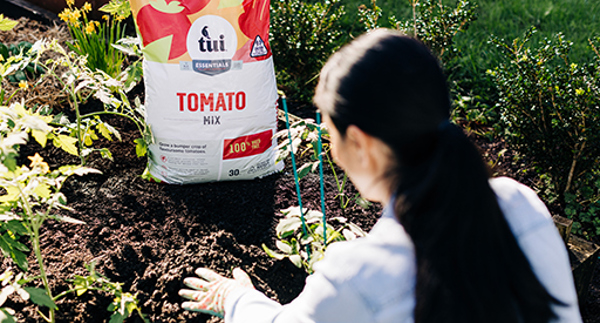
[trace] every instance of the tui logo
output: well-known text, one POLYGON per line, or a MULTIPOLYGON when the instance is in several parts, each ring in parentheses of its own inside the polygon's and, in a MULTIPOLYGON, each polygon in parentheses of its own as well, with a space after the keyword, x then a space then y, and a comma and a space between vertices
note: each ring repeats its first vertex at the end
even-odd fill
POLYGON ((225 34, 220 34, 218 39, 211 39, 208 26, 206 24, 201 31, 201 35, 202 35, 198 41, 199 47, 200 52, 226 52, 225 43, 225 34))

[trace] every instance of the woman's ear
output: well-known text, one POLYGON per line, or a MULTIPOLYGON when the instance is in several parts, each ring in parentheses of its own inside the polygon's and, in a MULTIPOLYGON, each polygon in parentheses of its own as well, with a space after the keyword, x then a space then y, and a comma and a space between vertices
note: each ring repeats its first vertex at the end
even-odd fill
POLYGON ((352 154, 356 160, 354 161, 356 165, 360 165, 360 167, 369 172, 374 176, 380 176, 386 173, 389 169, 393 154, 389 146, 379 139, 365 132, 353 124, 347 127, 346 136, 346 147, 350 147, 353 151, 352 154))
POLYGON ((346 131, 346 146, 353 150, 353 154, 357 160, 355 162, 363 167, 370 168, 374 165, 371 165, 373 161, 372 158, 373 139, 376 139, 370 135, 366 133, 355 125, 349 125, 346 131))

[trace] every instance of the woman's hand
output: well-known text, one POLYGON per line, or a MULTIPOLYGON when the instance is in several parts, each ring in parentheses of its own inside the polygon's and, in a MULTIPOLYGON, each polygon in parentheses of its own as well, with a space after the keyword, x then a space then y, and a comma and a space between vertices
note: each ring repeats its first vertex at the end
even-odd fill
POLYGON ((254 288, 249 277, 244 271, 239 268, 235 268, 232 272, 234 279, 226 278, 207 268, 198 268, 195 272, 200 278, 189 277, 184 279, 184 284, 194 290, 185 289, 179 290, 179 295, 190 300, 182 304, 182 308, 189 311, 196 311, 205 313, 220 317, 224 317, 224 306, 225 300, 231 291, 238 288, 254 288))

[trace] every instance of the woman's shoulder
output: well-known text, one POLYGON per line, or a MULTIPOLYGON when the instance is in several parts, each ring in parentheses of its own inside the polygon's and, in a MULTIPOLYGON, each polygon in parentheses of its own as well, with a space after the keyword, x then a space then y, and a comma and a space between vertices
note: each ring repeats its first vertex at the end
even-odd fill
POLYGON ((509 178, 503 177, 490 180, 490 184, 496 194, 499 204, 518 243, 540 281, 551 295, 567 306, 555 306, 554 310, 560 318, 555 322, 582 322, 578 311, 577 298, 573 283, 568 253, 564 243, 554 225, 548 210, 532 189, 509 178))
POLYGON ((523 234, 545 226, 553 226, 550 213, 545 205, 533 190, 527 186, 507 177, 498 177, 489 180, 490 185, 496 195, 500 207, 514 235, 518 237, 523 234))

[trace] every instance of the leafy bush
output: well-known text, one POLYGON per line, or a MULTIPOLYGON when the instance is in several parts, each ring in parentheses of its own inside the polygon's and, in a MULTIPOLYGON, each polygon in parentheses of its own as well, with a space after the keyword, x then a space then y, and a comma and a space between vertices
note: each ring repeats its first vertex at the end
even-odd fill
POLYGON ((281 89, 285 91, 293 101, 311 102, 316 84, 318 73, 327 59, 340 45, 338 39, 343 32, 340 23, 340 19, 344 14, 344 8, 339 5, 340 0, 330 0, 323 2, 309 3, 299 0, 281 1, 272 3, 271 15, 270 44, 273 54, 278 84, 281 89))
MULTIPOLYGON (((412 19, 398 21, 395 16, 391 16, 388 23, 393 27, 401 31, 406 34, 417 38, 427 45, 437 56, 444 65, 454 58, 457 52, 454 40, 456 35, 460 32, 466 31, 471 23, 476 19, 475 11, 476 7, 474 3, 467 0, 461 0, 457 1, 455 6, 444 5, 441 0, 410 0, 410 4, 412 8, 412 19)), ((359 20, 363 25, 364 29, 369 30, 385 26, 378 21, 382 15, 382 9, 378 7, 375 0, 373 0, 371 9, 364 5, 359 6, 359 20)))
POLYGON ((390 26, 419 39, 436 55, 442 64, 448 78, 454 100, 453 119, 471 130, 475 130, 481 134, 489 134, 490 125, 497 120, 496 115, 489 103, 488 94, 470 92, 461 88, 464 82, 465 74, 464 68, 458 63, 459 52, 455 42, 457 34, 465 32, 476 18, 476 3, 467 0, 453 1, 451 5, 445 4, 440 0, 409 0, 412 13, 410 19, 398 20, 393 14, 387 22, 380 21, 384 11, 377 5, 376 0, 372 0, 371 8, 365 5, 359 6, 358 11, 359 21, 362 25, 363 29, 368 31, 379 27, 390 26), (482 131, 483 127, 488 129, 482 131))
POLYGON ((541 45, 535 48, 525 46, 536 29, 532 28, 523 37, 508 44, 496 38, 491 39, 504 53, 506 61, 489 73, 494 77, 499 93, 498 107, 506 139, 521 155, 531 161, 540 177, 540 192, 548 203, 557 202, 565 206, 567 215, 575 219, 574 227, 579 234, 600 234, 600 223, 597 219, 597 215, 590 217, 584 216, 587 212, 598 209, 598 200, 600 196, 600 144, 600 60, 599 54, 597 62, 581 65, 570 61, 568 55, 571 45, 562 34, 557 34, 554 40, 545 39, 541 45), (589 226, 596 229, 589 232, 589 226))

